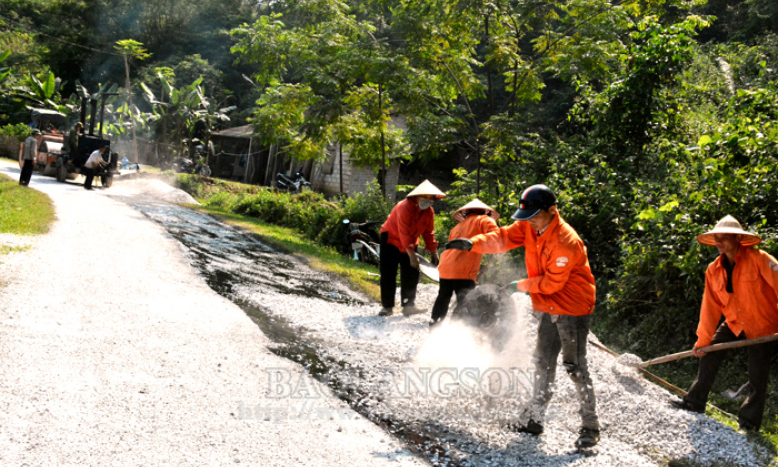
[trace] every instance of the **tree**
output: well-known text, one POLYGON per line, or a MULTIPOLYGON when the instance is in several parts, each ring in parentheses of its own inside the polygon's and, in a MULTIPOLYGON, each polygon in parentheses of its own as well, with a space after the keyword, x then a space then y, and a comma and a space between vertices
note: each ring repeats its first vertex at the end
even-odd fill
POLYGON ((143 60, 152 56, 143 47, 143 44, 133 40, 121 40, 116 43, 115 49, 120 52, 124 59, 126 77, 125 86, 127 94, 128 108, 129 110, 133 141, 133 150, 135 161, 138 164, 138 155, 134 111, 132 101, 130 79, 130 72, 129 63, 130 59, 143 60))
POLYGON ((162 144, 172 145, 180 155, 191 153, 195 145, 199 143, 209 143, 211 128, 216 124, 229 121, 228 113, 234 110, 234 107, 220 108, 204 95, 201 88, 202 78, 196 80, 188 86, 177 88, 170 85, 164 77, 160 76, 160 80, 168 98, 167 102, 157 100, 153 93, 145 84, 141 83, 145 99, 152 107, 152 113, 146 116, 146 120, 151 128, 155 139, 162 144))
POLYGON ((282 14, 262 16, 255 24, 232 30, 241 39, 232 50, 240 55, 240 60, 255 67, 254 77, 263 91, 252 121, 266 144, 284 144, 291 155, 302 160, 323 157, 326 146, 336 138, 348 138, 341 140, 357 163, 380 168, 379 175, 382 187, 386 167, 393 161, 409 156, 402 131, 391 125, 391 117, 399 112, 400 107, 394 98, 401 95, 397 88, 401 81, 399 76, 414 74, 403 57, 395 54, 379 27, 366 20, 352 17, 348 6, 335 0, 311 4, 289 4, 290 27, 281 21, 282 14))

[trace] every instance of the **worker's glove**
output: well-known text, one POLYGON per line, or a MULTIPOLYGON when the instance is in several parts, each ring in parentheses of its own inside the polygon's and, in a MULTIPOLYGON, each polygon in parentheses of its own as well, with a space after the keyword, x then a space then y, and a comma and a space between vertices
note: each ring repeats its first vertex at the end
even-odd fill
POLYGON ((445 245, 445 249, 447 250, 451 249, 465 251, 470 251, 473 245, 472 241, 466 238, 458 238, 450 241, 445 245))
POLYGON ((515 293, 519 291, 518 288, 519 281, 514 281, 509 284, 508 288, 510 291, 510 293, 515 293))
POLYGON ((430 258, 431 263, 436 266, 438 266, 439 262, 439 258, 437 253, 436 252, 432 252, 430 258))
POLYGON ((415 251, 413 252, 408 252, 408 255, 411 267, 416 268, 414 269, 419 269, 419 261, 416 255, 415 251))

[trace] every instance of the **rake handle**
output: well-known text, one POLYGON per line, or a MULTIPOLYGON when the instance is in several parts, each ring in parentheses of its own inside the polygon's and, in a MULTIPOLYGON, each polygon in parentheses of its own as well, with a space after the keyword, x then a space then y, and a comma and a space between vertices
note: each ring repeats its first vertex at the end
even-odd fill
MULTIPOLYGON (((716 344, 698 349, 707 353, 717 351, 748 346, 778 340, 778 333, 757 338, 735 341, 724 343, 716 344)), ((693 351, 685 351, 674 354, 663 356, 642 363, 638 366, 642 368, 651 365, 673 361, 693 356, 693 351)))

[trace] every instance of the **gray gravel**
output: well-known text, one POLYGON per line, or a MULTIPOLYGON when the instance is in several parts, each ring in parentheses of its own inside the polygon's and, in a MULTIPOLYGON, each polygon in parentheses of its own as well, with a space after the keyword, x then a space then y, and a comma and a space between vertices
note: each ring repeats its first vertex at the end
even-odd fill
MULTIPOLYGON (((556 393, 550 405, 544 433, 541 437, 512 433, 504 428, 505 422, 523 419, 530 394, 521 388, 505 396, 492 397, 484 390, 469 392, 461 390, 464 378, 441 380, 438 390, 444 383, 459 382, 453 389, 454 397, 441 397, 431 377, 424 391, 403 391, 408 373, 422 374, 425 369, 432 374, 444 368, 462 371, 468 368, 487 370, 503 369, 508 374, 531 371, 531 355, 536 337, 536 323, 530 312, 528 296, 521 294, 513 295, 519 317, 515 338, 503 352, 495 353, 468 330, 448 321, 431 335, 428 330, 428 315, 382 318, 376 316, 379 306, 328 306, 323 314, 321 302, 304 298, 297 299, 294 308, 290 310, 283 295, 252 292, 246 298, 262 304, 317 340, 323 341, 322 349, 334 359, 349 362, 336 377, 349 378, 365 397, 361 403, 369 406, 370 417, 376 421, 387 417, 430 434, 436 449, 442 449, 447 459, 466 465, 547 466, 666 466, 670 460, 696 461, 702 465, 763 466, 771 462, 767 450, 749 442, 744 434, 705 416, 674 409, 668 402, 671 395, 664 389, 643 379, 634 367, 618 363, 617 359, 591 345, 588 351, 589 368, 594 383, 603 438, 598 446, 585 452, 576 452, 573 446, 580 425, 576 392, 559 359, 556 393)), ((417 305, 431 307, 437 294, 436 285, 420 285, 417 305)))
MULTIPOLYGON (((109 190, 86 191, 79 183, 59 184, 52 178, 34 175, 30 187, 44 192, 53 198, 58 218, 49 234, 34 238, 32 249, 0 257, 0 379, 0 466, 40 465, 264 465, 427 465, 380 428, 356 414, 298 366, 267 351, 268 340, 238 307, 211 291, 185 260, 182 246, 142 214, 106 194, 122 191, 120 180, 109 190), (282 418, 283 411, 300 413, 301 400, 267 398, 267 369, 277 368, 314 388, 321 396, 313 402, 317 410, 295 420, 278 420, 257 414, 256 406, 275 409, 274 418, 282 418), (329 417, 324 409, 336 409, 329 417)), ((18 179, 18 165, 0 160, 0 172, 18 179)), ((31 239, 1 236, 3 244, 25 245, 31 239)))
MULTIPOLYGON (((517 315, 515 339, 499 354, 468 329, 448 323, 430 335, 426 316, 378 318, 378 307, 334 302, 314 296, 293 296, 260 284, 235 284, 230 297, 260 307, 267 316, 291 326, 298 341, 317 348, 319 358, 330 366, 326 376, 357 413, 335 398, 325 386, 308 377, 304 369, 268 353, 267 346, 274 346, 239 309, 210 290, 186 262, 196 263, 199 254, 172 240, 156 225, 124 202, 145 197, 183 201, 186 197, 158 181, 136 180, 116 184, 109 190, 87 193, 78 185, 63 185, 36 176, 31 184, 53 195, 60 219, 52 233, 36 240, 34 249, 0 258, 0 282, 12 282, 0 290, 0 465, 95 464, 135 465, 145 464, 221 465, 235 462, 268 465, 423 464, 360 414, 415 443, 432 465, 597 466, 666 466, 670 460, 689 460, 705 465, 761 466, 770 463, 769 453, 749 442, 743 434, 704 416, 671 409, 666 391, 642 379, 631 364, 636 356, 616 359, 590 345, 589 358, 603 434, 599 446, 579 453, 572 448, 579 422, 574 389, 560 364, 545 433, 538 438, 509 432, 502 424, 523 416, 529 393, 518 390, 505 397, 466 391, 466 378, 458 378, 452 398, 441 394, 443 380, 424 382, 417 391, 397 393, 408 372, 485 370, 530 371, 535 325, 525 295, 513 295, 517 315), (294 388, 294 397, 267 398, 268 371, 283 376, 294 388), (84 296, 87 283, 104 284, 99 298, 84 296), (111 257, 89 246, 110 237, 111 257), (273 422, 286 410, 296 417, 303 407, 304 419, 273 422), (77 252, 67 238, 82 238, 77 252), (32 283, 29 278, 44 275, 48 280, 32 283), (29 286, 28 293, 18 293, 22 281, 29 286)), ((244 241, 240 235, 210 232, 209 249, 225 248, 222 262, 198 264, 206 277, 212 267, 237 276, 249 270, 229 242, 244 241)), ((438 290, 435 285, 420 285, 418 305, 430 307, 438 290)), ((172 209, 156 220, 165 224, 181 215, 197 225, 199 215, 177 213, 172 209)), ((334 282, 324 295, 353 295, 334 282)), ((292 358, 303 357, 306 350, 285 344, 292 358)), ((304 277, 318 275, 299 265, 293 267, 304 277)), ((24 241, 0 236, 0 242, 24 241)), ((312 372, 312 360, 300 359, 312 372)))

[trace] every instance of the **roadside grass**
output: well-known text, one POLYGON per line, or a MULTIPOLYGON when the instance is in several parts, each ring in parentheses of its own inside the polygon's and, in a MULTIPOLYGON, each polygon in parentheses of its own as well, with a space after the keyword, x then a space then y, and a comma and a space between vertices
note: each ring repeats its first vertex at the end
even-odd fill
POLYGON ((31 235, 47 233, 55 217, 55 214, 51 199, 45 194, 31 188, 20 186, 18 181, 0 173, 0 233, 10 233, 20 235, 31 235))
POLYGON ((322 246, 307 238, 302 234, 292 229, 267 223, 255 218, 234 214, 221 207, 188 205, 186 206, 215 216, 225 222, 245 229, 259 236, 262 240, 291 254, 304 257, 310 266, 317 270, 338 275, 346 279, 351 286, 376 301, 380 301, 380 285, 377 266, 361 263, 338 253, 333 247, 322 246))
POLYGON ((0 245, 0 256, 1 256, 15 252, 20 252, 28 250, 31 247, 27 246, 16 246, 0 245))

